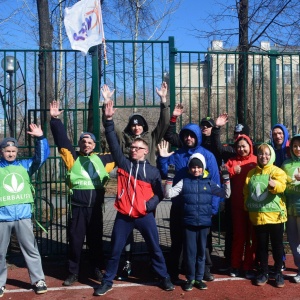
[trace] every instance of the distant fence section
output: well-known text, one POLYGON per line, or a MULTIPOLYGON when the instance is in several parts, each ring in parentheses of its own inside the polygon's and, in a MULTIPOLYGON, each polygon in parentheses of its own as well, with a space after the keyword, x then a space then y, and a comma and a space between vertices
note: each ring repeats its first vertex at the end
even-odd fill
POLYGON ((37 228, 36 233, 42 255, 66 254, 66 228, 68 220, 68 193, 65 184, 65 169, 53 141, 49 126, 49 103, 54 99, 47 99, 46 107, 41 108, 40 101, 41 86, 39 75, 39 58, 41 54, 52 57, 53 64, 54 98, 60 100, 63 111, 62 119, 72 144, 76 147, 80 133, 89 129, 89 115, 94 117, 93 128, 98 139, 97 144, 99 151, 105 150, 105 146, 102 142, 103 133, 101 117, 101 99, 99 87, 105 83, 115 90, 113 98, 115 105, 118 109, 116 116, 116 125, 124 128, 131 113, 136 112, 141 113, 149 120, 150 130, 156 125, 159 109, 159 98, 156 94, 156 88, 164 81, 168 82, 170 107, 171 113, 176 103, 182 103, 186 111, 178 123, 178 128, 189 122, 199 123, 200 119, 207 116, 215 118, 221 113, 228 112, 230 119, 222 134, 222 139, 225 143, 231 140, 234 126, 237 121, 238 80, 239 72, 238 64, 240 55, 244 55, 248 62, 245 74, 245 115, 255 142, 268 141, 271 125, 275 120, 286 125, 291 134, 298 132, 300 95, 300 72, 299 63, 300 53, 296 48, 291 51, 270 47, 266 42, 252 52, 242 54, 223 47, 222 41, 214 41, 208 51, 181 51, 175 47, 174 37, 170 37, 167 41, 107 41, 107 61, 102 61, 103 49, 85 56, 75 51, 60 51, 42 52, 38 50, 0 50, 1 69, 0 74, 0 139, 13 134, 20 142, 20 156, 32 156, 34 151, 34 142, 27 132, 29 123, 43 121, 42 127, 51 144, 51 156, 42 168, 33 178, 36 189, 37 208, 40 219, 47 218, 51 211, 52 222, 50 226, 45 220, 48 234, 37 228))

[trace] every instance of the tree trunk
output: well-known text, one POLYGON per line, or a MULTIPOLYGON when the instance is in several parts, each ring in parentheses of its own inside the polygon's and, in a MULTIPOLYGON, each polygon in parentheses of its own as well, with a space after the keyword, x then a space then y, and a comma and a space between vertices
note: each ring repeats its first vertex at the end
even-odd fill
POLYGON ((247 122, 246 118, 247 112, 246 113, 247 107, 247 102, 246 104, 248 85, 248 57, 247 53, 249 49, 248 36, 248 0, 241 0, 239 4, 238 14, 239 24, 239 49, 240 55, 239 53, 238 68, 238 93, 237 108, 238 122, 242 123, 247 122))
POLYGON ((39 38, 40 42, 39 65, 40 87, 39 94, 40 98, 41 120, 41 124, 44 125, 47 120, 47 116, 46 109, 48 109, 49 104, 54 98, 53 75, 53 63, 52 52, 53 32, 53 28, 50 22, 49 7, 48 0, 37 0, 37 6, 39 22, 39 38))

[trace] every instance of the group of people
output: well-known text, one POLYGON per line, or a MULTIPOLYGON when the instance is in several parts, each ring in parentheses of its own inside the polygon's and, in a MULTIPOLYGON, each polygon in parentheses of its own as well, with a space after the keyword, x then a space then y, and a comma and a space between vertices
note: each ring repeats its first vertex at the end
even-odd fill
MULTIPOLYGON (((113 117, 116 111, 112 98, 114 92, 105 84, 101 90, 104 99, 103 112, 103 124, 110 153, 100 154, 95 152, 96 138, 92 132, 83 132, 78 141, 79 151, 75 151, 59 117, 62 112, 59 101, 53 101, 50 105, 50 126, 54 139, 67 170, 67 182, 70 192, 70 218, 68 224, 68 275, 62 285, 69 286, 78 281, 80 274, 80 258, 85 237, 89 250, 89 259, 92 276, 101 283, 94 291, 94 296, 102 296, 111 290, 115 278, 123 279, 131 274, 133 228, 140 231, 148 248, 153 269, 160 279, 160 287, 167 292, 175 289, 174 284, 180 283, 185 291, 190 291, 194 288, 207 289, 206 281, 213 281, 211 254, 212 246, 211 226, 213 217, 225 206, 226 232, 226 242, 224 254, 231 266, 229 275, 233 277, 243 275, 247 278, 254 278, 257 285, 263 285, 269 280, 268 249, 270 237, 274 261, 274 277, 277 288, 285 286, 282 271, 284 260, 283 236, 285 223, 294 261, 299 271, 293 279, 296 284, 300 282, 300 159, 300 135, 294 136, 289 143, 288 129, 279 123, 272 127, 271 143, 263 143, 256 148, 251 140, 248 126, 242 123, 235 126, 233 145, 221 145, 220 130, 228 121, 228 115, 224 113, 214 120, 206 116, 199 124, 188 123, 176 134, 176 120, 183 114, 183 107, 180 103, 175 106, 171 116, 167 102, 167 85, 164 81, 156 91, 161 100, 159 120, 154 130, 150 132, 145 117, 136 113, 130 116, 127 126, 122 131, 114 124, 113 117), (105 184, 109 178, 109 173, 117 166, 117 193, 114 206, 117 211, 111 238, 112 249, 107 262, 104 258, 102 239, 103 235, 103 207, 105 192, 105 184), (159 245, 159 238, 155 218, 156 206, 165 198, 171 198, 170 223, 171 246, 168 264, 159 245), (123 268, 118 267, 124 249, 126 262, 123 268), (179 276, 181 270, 185 271, 186 281, 182 283, 179 276), (254 266, 258 264, 257 275, 254 277, 254 266), (171 146, 178 148, 173 152, 169 152, 171 146), (166 180, 166 186, 162 187, 162 178, 166 180)), ((0 297, 4 294, 7 275, 5 258, 12 229, 14 229, 29 270, 31 281, 37 294, 48 292, 36 242, 32 230, 31 210, 34 200, 30 178, 41 166, 50 154, 49 145, 39 125, 31 124, 28 133, 37 138, 34 158, 17 160, 18 142, 15 138, 5 138, 0 145, 2 156, 0 163, 1 184, 0 209, 0 237, 2 241, 0 245, 0 297)))

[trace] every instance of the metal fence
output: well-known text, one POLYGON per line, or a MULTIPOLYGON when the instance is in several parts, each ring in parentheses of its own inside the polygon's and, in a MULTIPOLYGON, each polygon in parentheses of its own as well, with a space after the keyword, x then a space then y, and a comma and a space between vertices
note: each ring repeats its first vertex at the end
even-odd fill
MULTIPOLYGON (((237 90, 239 53, 216 47, 215 43, 209 51, 180 51, 175 48, 174 38, 170 37, 168 41, 107 41, 107 61, 101 61, 100 71, 98 66, 99 57, 93 52, 87 56, 75 51, 53 51, 48 53, 53 59, 54 98, 61 101, 64 112, 62 118, 72 144, 76 147, 80 133, 87 130, 89 112, 94 116, 94 129, 99 140, 98 146, 100 151, 102 147, 101 140, 101 98, 94 96, 95 101, 89 111, 89 99, 91 95, 100 95, 99 86, 105 83, 115 90, 114 101, 119 110, 116 118, 118 126, 124 127, 131 112, 141 112, 149 121, 150 129, 154 127, 157 121, 159 102, 155 90, 164 80, 168 83, 171 112, 177 102, 184 103, 185 113, 178 124, 178 128, 189 122, 199 123, 200 119, 207 116, 216 117, 223 112, 228 111, 230 118, 222 136, 223 142, 228 142, 232 137, 233 128, 237 121, 237 105, 238 95, 237 90)), ((296 132, 299 121, 300 85, 299 52, 267 48, 262 48, 255 52, 241 54, 247 57, 248 67, 245 73, 247 80, 244 88, 246 96, 245 100, 245 115, 255 142, 268 140, 270 127, 276 121, 285 124, 292 134, 296 132)), ((0 50, 3 72, 0 71, 0 138, 14 134, 19 139, 21 156, 29 156, 33 154, 34 143, 26 132, 29 122, 41 122, 41 114, 48 115, 47 109, 41 109, 39 101, 40 90, 39 67, 39 57, 42 53, 37 50, 0 50), (10 70, 8 69, 9 59, 14 61, 10 70)), ((65 171, 61 159, 58 154, 49 129, 48 121, 44 121, 43 128, 51 146, 51 156, 39 172, 33 179, 36 189, 38 216, 44 211, 53 210, 53 221, 47 234, 37 228, 36 232, 42 255, 61 254, 66 252, 66 233, 68 202, 64 178, 65 171), (49 203, 43 206, 43 200, 47 199, 49 203)), ((53 99, 47 99, 48 104, 53 99)))

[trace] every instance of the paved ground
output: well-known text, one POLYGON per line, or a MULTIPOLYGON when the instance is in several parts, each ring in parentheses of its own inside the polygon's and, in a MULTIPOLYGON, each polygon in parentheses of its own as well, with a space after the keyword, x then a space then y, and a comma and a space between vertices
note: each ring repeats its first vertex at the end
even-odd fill
MULTIPOLYGON (((207 283, 208 289, 204 291, 194 289, 190 292, 186 292, 179 286, 172 292, 166 292, 161 290, 158 286, 158 280, 151 271, 149 264, 149 259, 145 245, 142 238, 139 233, 135 231, 135 238, 133 272, 131 277, 125 282, 115 281, 113 290, 101 298, 122 300, 143 299, 159 300, 172 299, 239 299, 253 300, 262 299, 266 300, 289 299, 300 299, 300 286, 291 282, 291 278, 296 272, 291 255, 287 255, 287 270, 284 272, 286 285, 282 290, 274 286, 274 280, 270 280, 269 283, 262 287, 257 287, 249 280, 242 278, 230 278, 227 273, 221 270, 225 263, 222 248, 215 246, 212 256, 214 264, 212 271, 215 275, 215 281, 207 283)), ((87 259, 83 256, 82 271, 79 282, 70 287, 63 287, 62 283, 67 274, 65 257, 52 256, 43 258, 43 265, 49 290, 45 295, 35 295, 29 283, 28 273, 25 264, 21 255, 15 255, 8 258, 9 264, 8 277, 5 295, 3 299, 19 300, 40 299, 62 300, 75 299, 96 299, 92 296, 93 292, 93 288, 99 284, 90 277, 87 259)), ((161 246, 164 251, 166 258, 168 258, 168 250, 170 245, 169 232, 169 212, 171 203, 168 201, 163 201, 158 207, 156 217, 159 230, 161 246)), ((107 198, 105 208, 104 232, 105 252, 108 254, 110 250, 110 236, 116 212, 113 207, 113 198, 107 198)), ((223 239, 214 234, 214 243, 219 244, 223 244, 223 239)), ((274 264, 270 256, 270 265, 274 264)), ((181 275, 181 279, 184 280, 184 275, 181 275)))

